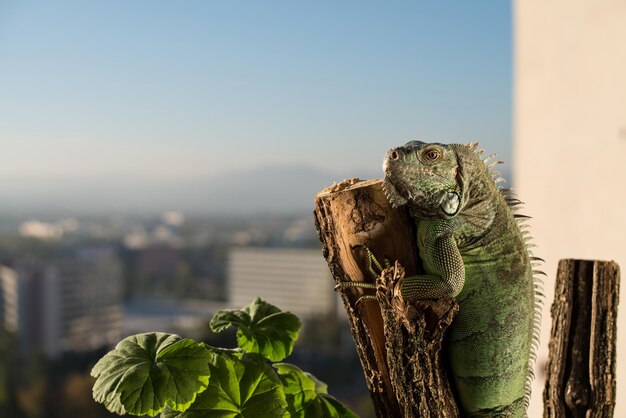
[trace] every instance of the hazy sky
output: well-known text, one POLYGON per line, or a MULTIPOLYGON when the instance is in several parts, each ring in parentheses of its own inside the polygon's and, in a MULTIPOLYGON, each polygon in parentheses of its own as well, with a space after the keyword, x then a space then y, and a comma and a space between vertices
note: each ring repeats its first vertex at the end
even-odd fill
POLYGON ((510 161, 511 119, 511 9, 508 1, 415 1, 399 2, 337 1, 62 1, 0 1, 0 198, 6 184, 29 186, 38 182, 76 178, 89 179, 104 184, 110 179, 142 178, 146 181, 181 180, 275 165, 304 166, 330 171, 377 171, 387 148, 414 139, 452 141, 480 140, 484 147, 510 161))

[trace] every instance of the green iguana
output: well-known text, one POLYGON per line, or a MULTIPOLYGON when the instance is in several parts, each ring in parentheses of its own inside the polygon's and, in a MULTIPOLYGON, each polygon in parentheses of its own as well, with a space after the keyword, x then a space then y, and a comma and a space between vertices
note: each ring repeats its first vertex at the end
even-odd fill
POLYGON ((528 217, 514 213, 521 203, 510 190, 499 187, 500 175, 490 170, 501 161, 490 162, 494 155, 483 160, 476 144, 446 144, 411 141, 405 145, 389 150, 383 163, 384 177, 383 188, 393 207, 406 205, 417 223, 417 245, 425 274, 405 277, 400 292, 406 300, 429 299, 450 296, 456 299, 460 308, 447 334, 444 347, 452 381, 465 414, 472 417, 524 417, 528 406, 533 375, 533 366, 539 333, 540 303, 539 281, 534 276, 542 272, 532 270, 535 263, 543 260, 532 256, 526 241, 528 232, 522 224, 528 217))

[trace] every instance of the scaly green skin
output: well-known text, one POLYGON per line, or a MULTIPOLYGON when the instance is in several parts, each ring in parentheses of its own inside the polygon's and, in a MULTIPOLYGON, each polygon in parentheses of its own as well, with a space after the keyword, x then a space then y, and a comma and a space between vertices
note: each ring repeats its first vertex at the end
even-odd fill
POLYGON ((532 373, 531 353, 534 345, 535 297, 531 258, 511 208, 473 144, 429 144, 414 141, 389 151, 383 166, 385 173, 384 189, 393 206, 407 205, 417 222, 418 247, 425 274, 405 278, 401 290, 404 297, 410 300, 455 296, 460 309, 448 332, 445 347, 452 378, 464 411, 467 416, 506 417, 525 417, 532 373))

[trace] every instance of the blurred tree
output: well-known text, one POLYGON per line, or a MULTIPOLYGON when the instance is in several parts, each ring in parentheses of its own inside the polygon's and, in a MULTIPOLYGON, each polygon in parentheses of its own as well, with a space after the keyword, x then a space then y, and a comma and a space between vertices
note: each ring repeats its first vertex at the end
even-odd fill
POLYGON ((0 328, 0 417, 14 417, 19 418, 23 417, 19 410, 16 399, 16 384, 18 381, 17 369, 18 365, 17 356, 17 339, 15 334, 8 332, 0 328))
POLYGON ((66 377, 59 391, 59 395, 58 410, 55 416, 64 417, 99 418, 104 414, 109 415, 102 407, 93 401, 92 396, 93 378, 87 374, 72 373, 66 377))
POLYGON ((45 410, 44 405, 44 401, 47 390, 47 383, 43 377, 39 377, 28 384, 17 388, 16 395, 19 407, 20 410, 24 411, 24 415, 29 418, 44 418, 44 414, 45 410))

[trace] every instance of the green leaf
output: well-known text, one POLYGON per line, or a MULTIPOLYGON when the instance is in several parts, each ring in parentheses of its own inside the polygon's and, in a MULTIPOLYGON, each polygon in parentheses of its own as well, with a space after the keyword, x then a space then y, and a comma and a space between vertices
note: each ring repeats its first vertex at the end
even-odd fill
POLYGON ((327 394, 327 385, 319 380, 309 373, 303 371, 294 365, 286 363, 276 363, 274 365, 284 385, 288 407, 291 418, 333 418, 337 417, 358 418, 358 416, 335 398, 327 394))
POLYGON ((239 347, 248 353, 257 353, 274 362, 282 360, 291 354, 301 326, 299 319, 290 312, 283 312, 278 308, 258 298, 249 305, 239 310, 225 310, 217 312, 211 321, 211 329, 215 332, 221 332, 231 327, 237 327, 237 340, 239 347))
POLYGON ((194 402, 197 394, 205 390, 208 384, 210 374, 209 363, 212 358, 211 352, 202 344, 174 335, 162 333, 146 333, 128 337, 117 344, 116 348, 108 353, 92 368, 91 375, 97 379, 93 388, 93 396, 96 401, 104 404, 110 411, 120 415, 127 413, 134 415, 147 415, 154 416, 163 410, 167 403, 174 410, 184 411, 194 402))
POLYGON ((231 355, 217 354, 211 367, 211 376, 207 390, 200 394, 194 404, 184 412, 178 412, 168 408, 162 413, 161 418, 273 418, 288 417, 287 406, 284 389, 280 380, 271 367, 264 363, 247 359, 241 359, 231 355))

